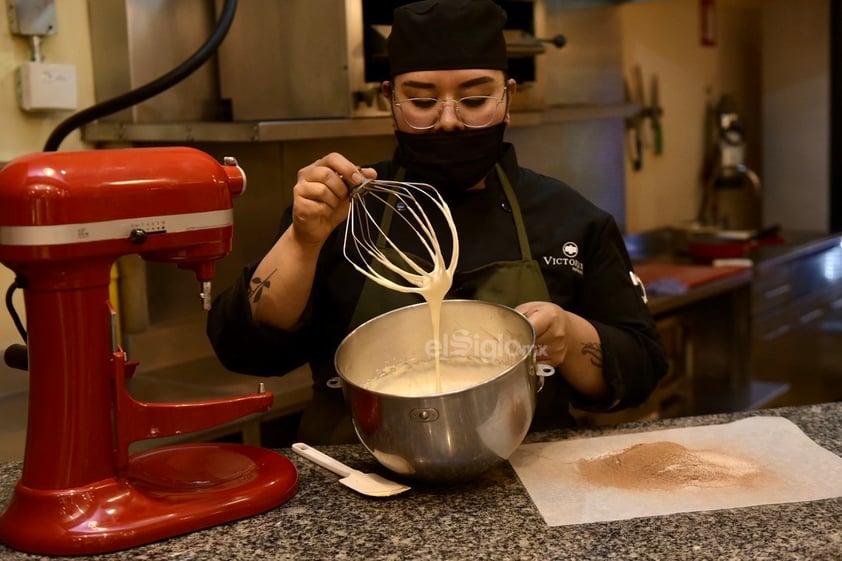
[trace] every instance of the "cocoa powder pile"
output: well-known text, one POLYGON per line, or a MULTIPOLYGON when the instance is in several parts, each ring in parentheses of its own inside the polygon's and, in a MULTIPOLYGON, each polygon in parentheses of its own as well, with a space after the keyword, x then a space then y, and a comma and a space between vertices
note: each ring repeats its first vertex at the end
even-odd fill
POLYGON ((650 443, 638 444, 617 452, 593 458, 578 460, 577 467, 582 477, 590 484, 627 489, 670 490, 693 486, 698 487, 718 487, 751 486, 761 476, 762 468, 753 462, 725 453, 708 450, 694 451, 674 442, 660 441, 650 443))

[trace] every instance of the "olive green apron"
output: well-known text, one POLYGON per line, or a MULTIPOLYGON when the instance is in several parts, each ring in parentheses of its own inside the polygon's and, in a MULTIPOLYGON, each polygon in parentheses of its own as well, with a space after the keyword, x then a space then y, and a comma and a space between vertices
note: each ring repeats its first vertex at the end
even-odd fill
MULTIPOLYGON (((457 297, 461 299, 483 300, 513 307, 528 301, 550 301, 549 293, 538 263, 533 259, 519 204, 508 178, 498 163, 496 172, 513 215, 522 260, 493 262, 473 270, 459 273, 460 284, 457 297)), ((346 406, 337 407, 337 402, 343 399, 336 380, 323 380, 317 376, 312 405, 313 415, 305 415, 301 426, 302 437, 314 442, 356 442, 357 438, 346 406)), ((408 294, 390 290, 366 278, 349 327, 349 331, 369 320, 397 308, 423 302, 423 297, 414 293, 408 294)), ((381 231, 388 234, 391 224, 392 208, 387 206, 381 221, 381 231)), ((376 243, 385 253, 385 240, 382 234, 376 243)), ((404 175, 402 169, 398 174, 396 180, 400 181, 404 175)))

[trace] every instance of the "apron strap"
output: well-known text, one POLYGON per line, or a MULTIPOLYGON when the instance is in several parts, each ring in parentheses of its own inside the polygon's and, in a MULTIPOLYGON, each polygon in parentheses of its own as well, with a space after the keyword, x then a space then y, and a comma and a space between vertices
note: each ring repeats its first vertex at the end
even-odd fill
POLYGON ((512 211, 519 243, 522 259, 528 261, 532 260, 531 250, 526 232, 525 226, 518 201, 511 184, 508 178, 498 162, 495 166, 497 175, 512 211))

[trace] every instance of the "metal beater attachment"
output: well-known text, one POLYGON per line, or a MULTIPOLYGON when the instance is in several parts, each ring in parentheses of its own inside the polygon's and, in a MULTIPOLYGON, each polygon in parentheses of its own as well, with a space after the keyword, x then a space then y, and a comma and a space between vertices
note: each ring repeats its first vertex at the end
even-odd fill
POLYGON ((447 281, 445 292, 449 288, 458 259, 459 250, 457 233, 449 207, 435 188, 429 184, 379 180, 367 180, 351 189, 350 210, 346 225, 343 249, 344 256, 359 272, 380 285, 404 293, 428 293, 431 283, 441 287, 443 280, 447 281), (396 245, 389 237, 389 221, 402 220, 416 236, 426 253, 414 258, 396 245), (441 214, 449 228, 448 234, 452 242, 449 256, 444 254, 431 220, 432 212, 441 214), (391 219, 383 220, 383 213, 391 214, 391 219))

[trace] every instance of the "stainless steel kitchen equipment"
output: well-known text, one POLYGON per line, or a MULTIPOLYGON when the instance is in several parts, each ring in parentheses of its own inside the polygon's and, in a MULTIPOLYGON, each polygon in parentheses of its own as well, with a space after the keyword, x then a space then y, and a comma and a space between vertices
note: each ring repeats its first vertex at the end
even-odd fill
MULTIPOLYGON (((101 119, 105 121, 155 124, 181 122, 259 121, 387 116, 389 111, 378 91, 381 81, 388 78, 385 63, 385 40, 389 33, 393 8, 409 0, 386 2, 371 0, 251 0, 237 4, 237 15, 215 57, 178 84, 155 97, 101 119)), ((176 2, 150 2, 146 0, 88 0, 96 101, 107 100, 160 77, 189 57, 213 31, 223 0, 180 0, 176 2)), ((512 98, 511 109, 538 110, 544 107, 545 68, 542 55, 548 43, 560 49, 566 41, 561 35, 545 39, 545 0, 500 0, 509 17, 504 33, 509 51, 510 73, 519 83, 518 91, 512 98)))
POLYGON ((537 393, 543 385, 543 377, 553 372, 551 367, 537 364, 534 328, 523 315, 508 307, 483 301, 447 300, 442 305, 440 349, 442 360, 460 357, 494 362, 498 365, 497 374, 478 384, 454 391, 414 397, 383 393, 369 389, 366 385, 385 368, 430 359, 432 332, 429 307, 425 304, 404 307, 379 316, 358 327, 345 338, 337 350, 335 362, 359 439, 382 465, 400 475, 427 482, 453 482, 471 478, 510 456, 526 435, 534 414, 537 393))
MULTIPOLYGON (((147 0, 88 0, 95 99, 99 102, 114 98, 151 82, 170 72, 186 60, 212 35, 217 24, 216 14, 223 11, 223 2, 219 2, 219 10, 215 10, 213 0, 180 0, 176 2, 151 2, 147 0)), ((141 123, 157 123, 193 121, 216 121, 228 118, 230 110, 220 97, 218 71, 215 58, 211 58, 179 83, 147 100, 101 118, 102 121, 141 123)), ((239 1, 237 10, 245 3, 239 1)))
MULTIPOLYGON (((385 47, 394 8, 405 2, 386 2, 371 0, 321 0, 318 5, 310 0, 250 0, 239 5, 237 18, 219 51, 219 73, 222 97, 230 100, 234 120, 263 120, 387 116, 389 108, 380 94, 380 82, 389 78, 385 47)), ((510 74, 522 85, 512 101, 512 109, 541 109, 544 103, 541 56, 545 49, 541 38, 544 32, 544 0, 504 0, 499 2, 508 14, 507 28, 504 32, 509 50, 510 74)))
POLYGON ((704 224, 730 229, 756 230, 762 227, 762 191, 760 177, 746 163, 746 137, 745 128, 735 100, 730 95, 724 95, 715 107, 708 107, 708 153, 703 179, 703 197, 699 215, 700 221, 704 224))

